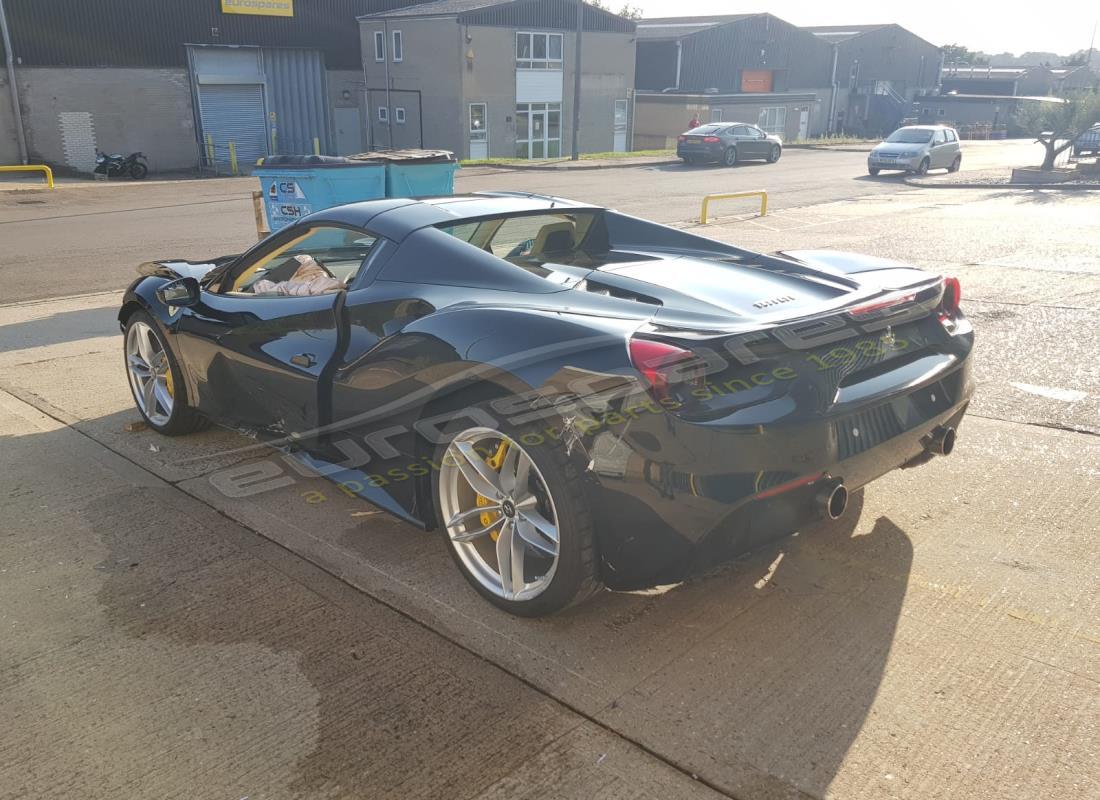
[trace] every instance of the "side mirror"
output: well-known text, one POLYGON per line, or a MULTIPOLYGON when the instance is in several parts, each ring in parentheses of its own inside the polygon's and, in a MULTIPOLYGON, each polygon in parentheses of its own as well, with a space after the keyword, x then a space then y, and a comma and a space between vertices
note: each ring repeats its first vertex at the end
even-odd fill
POLYGON ((196 305, 200 299, 200 285, 194 277, 184 277, 165 284, 158 288, 155 293, 159 301, 167 306, 188 307, 196 305))

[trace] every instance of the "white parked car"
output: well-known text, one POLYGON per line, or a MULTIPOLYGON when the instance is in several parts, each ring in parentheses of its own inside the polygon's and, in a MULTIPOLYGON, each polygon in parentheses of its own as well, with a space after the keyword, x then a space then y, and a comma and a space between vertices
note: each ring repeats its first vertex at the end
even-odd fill
POLYGON ((875 176, 882 170, 901 170, 908 173, 925 174, 929 169, 944 168, 951 172, 957 171, 961 164, 961 156, 959 138, 956 129, 944 126, 906 126, 895 131, 871 151, 868 158, 868 172, 875 176))

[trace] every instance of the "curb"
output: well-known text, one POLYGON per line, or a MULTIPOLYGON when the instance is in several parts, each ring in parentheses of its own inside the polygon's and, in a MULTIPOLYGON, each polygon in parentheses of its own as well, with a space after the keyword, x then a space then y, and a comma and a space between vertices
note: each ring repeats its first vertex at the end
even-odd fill
POLYGON ((679 158, 656 161, 642 161, 623 158, 621 163, 594 164, 579 166, 516 164, 475 164, 462 167, 466 169, 480 169, 485 168, 503 170, 532 171, 558 171, 565 172, 637 167, 660 166, 680 163, 679 158))
POLYGON ((903 178, 903 184, 919 188, 950 189, 985 189, 989 190, 1002 189, 1051 189, 1077 191, 1091 191, 1100 190, 1100 184, 1048 183, 1039 184, 1019 183, 988 184, 984 183, 934 183, 930 182, 922 183, 910 178, 903 178))

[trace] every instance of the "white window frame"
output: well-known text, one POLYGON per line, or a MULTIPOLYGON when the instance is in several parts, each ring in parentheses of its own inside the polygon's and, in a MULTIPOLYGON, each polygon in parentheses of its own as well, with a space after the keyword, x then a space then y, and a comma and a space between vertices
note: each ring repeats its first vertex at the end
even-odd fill
POLYGON ((386 51, 385 32, 377 29, 374 33, 374 58, 375 62, 384 62, 386 59, 386 51))
POLYGON ((394 107, 395 123, 398 124, 406 124, 406 109, 403 107, 394 107))
POLYGON ((471 140, 482 141, 480 140, 488 141, 488 126, 487 103, 482 100, 477 102, 472 102, 468 104, 468 131, 471 140), (474 115, 473 111, 474 107, 482 107, 482 118, 485 122, 485 129, 474 129, 473 122, 474 115))
POLYGON ((392 62, 397 63, 403 61, 403 35, 401 30, 394 30, 392 33, 392 62))
POLYGON ((719 124, 723 122, 722 115, 723 117, 723 110, 720 108, 712 108, 710 111, 710 124, 719 124))
POLYGON ((377 117, 379 122, 385 123, 389 123, 389 112, 387 106, 379 106, 377 109, 377 117))
POLYGON ((529 31, 517 31, 515 49, 517 70, 562 70, 564 61, 564 35, 560 33, 529 31), (546 56, 542 58, 536 58, 534 44, 536 37, 544 39, 546 56), (520 43, 521 37, 526 37, 528 41, 530 58, 520 58, 520 43), (551 47, 550 42, 555 39, 560 41, 560 55, 556 58, 550 57, 551 47))
POLYGON ((759 115, 757 127, 762 130, 767 134, 782 136, 785 134, 787 111, 787 106, 770 106, 766 107, 762 107, 759 115))

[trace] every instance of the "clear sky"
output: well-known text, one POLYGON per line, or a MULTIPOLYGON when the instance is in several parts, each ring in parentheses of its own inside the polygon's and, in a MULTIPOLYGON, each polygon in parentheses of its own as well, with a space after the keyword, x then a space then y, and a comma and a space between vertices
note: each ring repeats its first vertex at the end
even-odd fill
MULTIPOLYGON (((1065 0, 1058 2, 1039 3, 1034 0, 970 0, 939 2, 928 0, 905 0, 899 3, 879 0, 785 0, 734 2, 728 0, 631 0, 630 5, 638 7, 647 17, 767 12, 797 25, 837 25, 863 23, 897 23, 937 45, 956 43, 989 53, 1037 51, 1054 52, 1063 55, 1088 47, 1094 23, 1100 16, 1100 0, 1065 0)), ((605 3, 615 11, 622 7, 621 0, 609 0, 605 3)), ((1094 67, 1099 57, 1094 55, 1094 67)))

